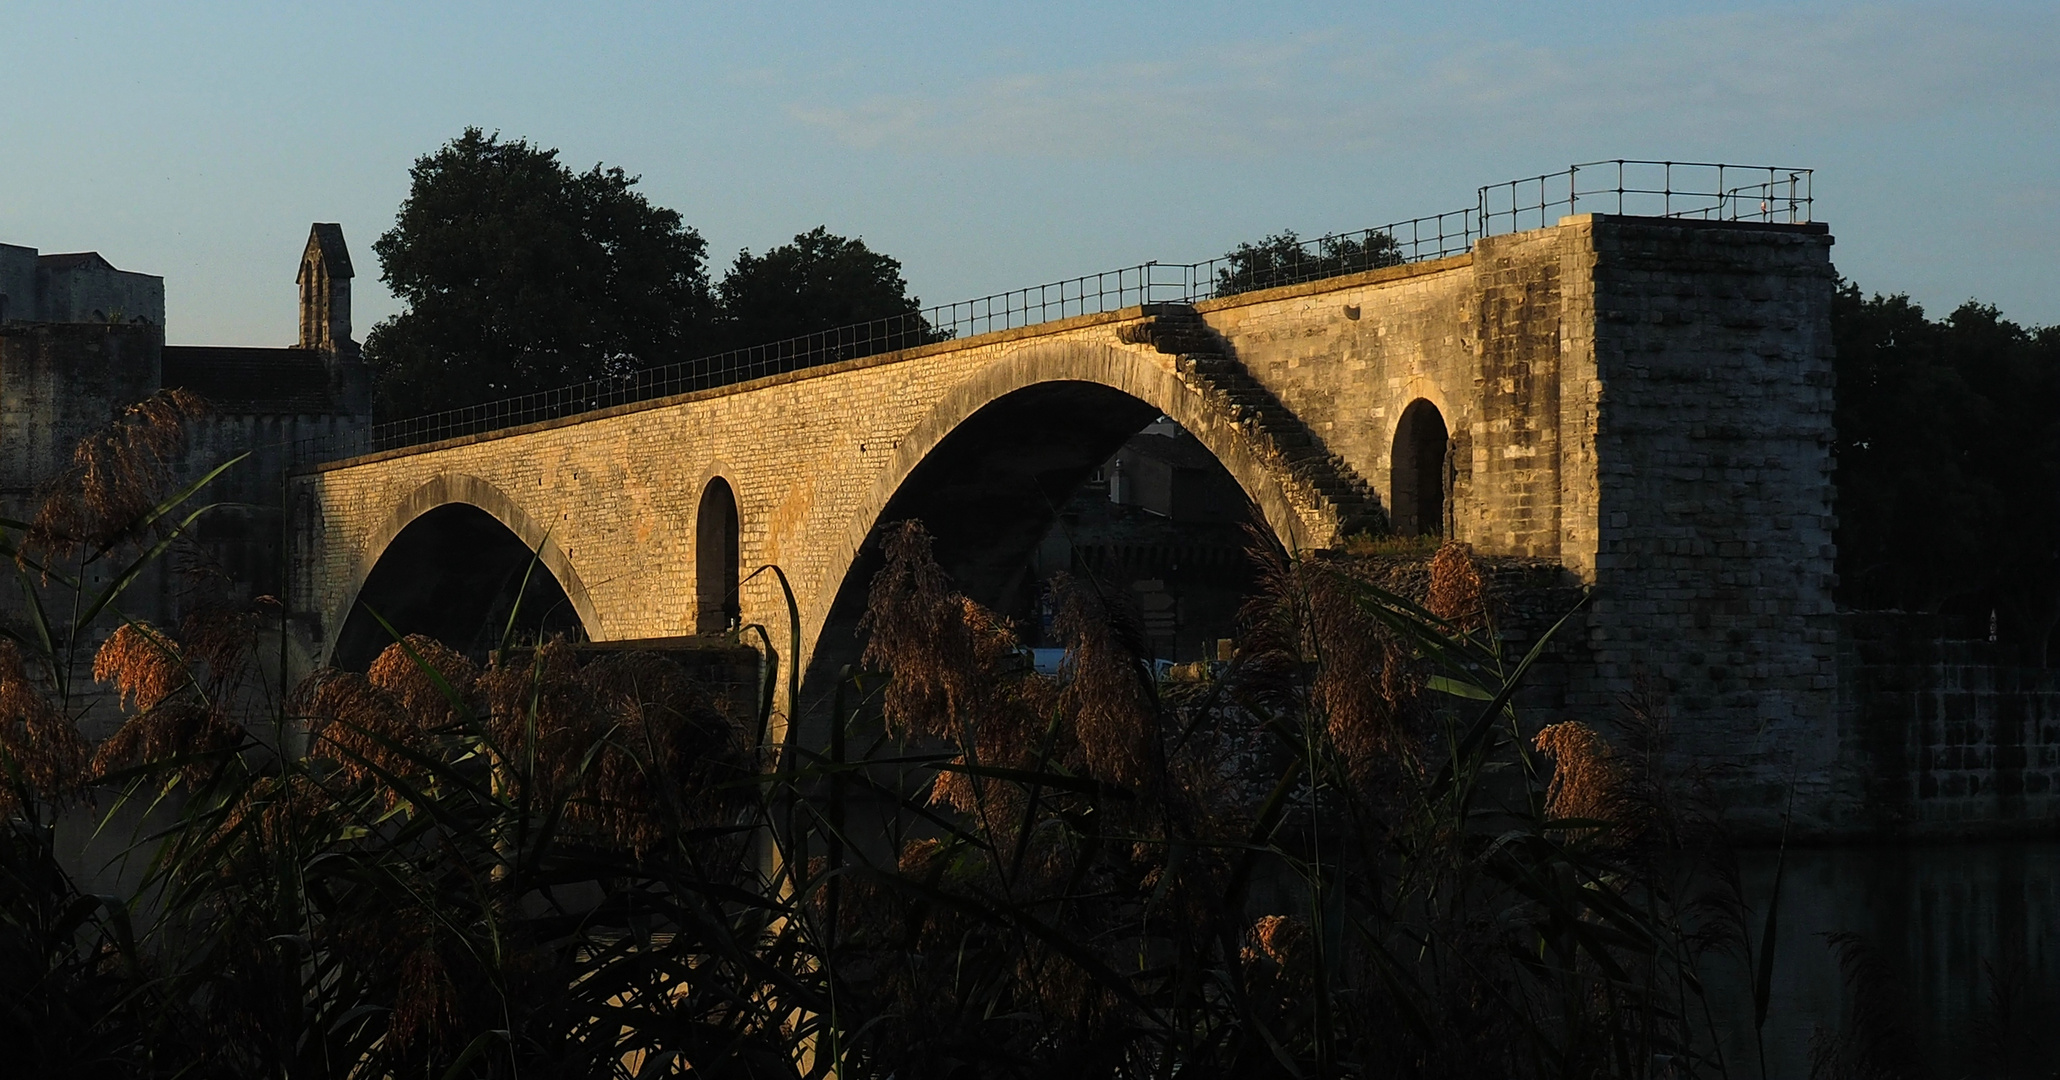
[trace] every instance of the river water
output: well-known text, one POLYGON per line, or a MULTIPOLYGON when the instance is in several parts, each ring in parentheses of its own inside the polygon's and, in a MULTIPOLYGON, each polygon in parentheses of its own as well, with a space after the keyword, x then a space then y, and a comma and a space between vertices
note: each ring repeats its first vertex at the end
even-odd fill
MULTIPOLYGON (((1858 995, 1870 994, 1902 1017, 1893 1026, 1908 1035, 1901 1076, 1938 1078, 2049 1077, 2060 1075, 2060 839, 1979 843, 1791 848, 1787 852, 1779 909, 1773 985, 1763 1037, 1769 1078, 1808 1077, 1812 1041, 1847 1024, 1858 995), (1848 985, 1828 938, 1834 932, 1855 933, 1881 964, 1863 989, 1848 985)), ((1727 995, 1736 1004, 1724 1022, 1731 1077, 1760 1076, 1748 995, 1727 995)), ((1762 916, 1773 882, 1777 852, 1753 849, 1743 857, 1744 878, 1762 916)))

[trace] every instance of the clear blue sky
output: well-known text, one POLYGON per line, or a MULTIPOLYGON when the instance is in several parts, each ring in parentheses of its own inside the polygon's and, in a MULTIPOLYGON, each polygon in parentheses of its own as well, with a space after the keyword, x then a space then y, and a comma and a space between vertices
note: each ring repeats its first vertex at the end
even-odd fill
POLYGON ((1674 158, 1816 166, 1819 216, 1833 226, 1839 269, 1871 291, 1908 291, 1938 314, 1973 296, 2024 322, 2060 324, 2060 4, 1562 3, 913 4, 413 3, 136 4, 0 0, 0 239, 53 251, 98 249, 120 267, 165 275, 171 340, 276 345, 295 336, 292 277, 309 221, 341 221, 358 265, 358 334, 394 309, 369 248, 405 194, 409 163, 472 124, 559 148, 570 165, 621 164, 708 237, 717 274, 741 246, 760 251, 820 223, 897 256, 924 302, 941 302, 1154 258, 1187 262, 1284 226, 1315 235, 1471 204, 1476 185, 1604 157, 1674 158))

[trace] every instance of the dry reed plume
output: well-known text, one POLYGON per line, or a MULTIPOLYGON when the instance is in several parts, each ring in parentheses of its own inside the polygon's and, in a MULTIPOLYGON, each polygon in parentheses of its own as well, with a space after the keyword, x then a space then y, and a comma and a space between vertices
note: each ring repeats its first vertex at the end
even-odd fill
POLYGON ((1552 818, 1614 823, 1622 815, 1629 775, 1613 746, 1596 729, 1575 720, 1546 726, 1535 736, 1534 746, 1553 761, 1553 771, 1546 797, 1546 813, 1552 818))
POLYGON ((1142 663, 1141 632, 1120 609, 1112 611, 1098 591, 1067 575, 1060 575, 1052 584, 1058 606, 1052 630, 1068 647, 1061 677, 1064 686, 1059 705, 1072 719, 1082 762, 1093 774, 1127 786, 1138 786, 1155 780, 1164 767, 1159 759, 1159 711, 1151 674, 1142 663))
POLYGON ((401 799, 388 777, 412 781, 419 774, 414 754, 422 749, 421 727, 397 697, 372 683, 365 675, 325 668, 309 676, 295 688, 287 707, 307 726, 311 754, 334 762, 350 784, 380 784, 383 799, 390 807, 401 799))
POLYGON ((881 704, 890 732, 928 737, 954 737, 958 718, 977 712, 984 687, 978 676, 980 655, 996 647, 991 642, 984 651, 974 628, 968 625, 965 599, 950 589, 948 580, 929 554, 929 537, 919 524, 911 522, 886 530, 881 547, 887 563, 872 583, 861 631, 869 636, 862 663, 894 673, 881 704))
POLYGON ((170 637, 146 623, 130 622, 118 627, 103 643, 94 658, 93 675, 96 680, 113 685, 117 691, 120 705, 140 713, 156 708, 175 693, 191 684, 191 673, 181 649, 170 637))
POLYGON ((123 541, 142 539, 134 531, 170 489, 173 463, 183 454, 189 425, 209 410, 204 400, 189 391, 171 388, 122 409, 112 423, 79 441, 69 467, 42 487, 43 502, 28 531, 23 551, 33 548, 54 557, 65 557, 82 548, 103 550, 123 541))
POLYGON ((474 682, 490 736, 540 800, 565 800, 567 820, 640 854, 688 829, 712 826, 734 810, 735 795, 720 786, 742 773, 744 740, 734 721, 719 709, 700 683, 673 661, 647 652, 612 655, 582 663, 571 644, 557 638, 535 649, 526 663, 500 663, 479 674, 474 682))
POLYGON ((186 774, 195 779, 207 772, 211 758, 242 743, 244 729, 226 714, 227 702, 207 700, 195 682, 193 668, 176 641, 158 629, 142 622, 129 622, 116 629, 94 655, 94 679, 113 685, 129 714, 119 728, 97 748, 91 765, 96 776, 105 776, 123 767, 187 758, 186 774))
MULTIPOLYGON (((1362 583, 1346 568, 1325 561, 1291 561, 1275 548, 1264 557, 1260 592, 1247 609, 1250 661, 1248 680, 1303 687, 1305 701, 1273 700, 1274 708, 1302 709, 1319 722, 1355 779, 1364 785, 1381 776, 1414 775, 1421 750, 1417 730, 1426 717, 1422 703, 1426 678, 1410 647, 1368 610, 1362 583)), ((1465 575, 1453 572, 1448 559, 1448 575, 1463 583, 1465 575)))
POLYGON ((91 749, 72 721, 51 705, 43 689, 31 680, 16 644, 0 638, 0 756, 7 775, 0 777, 0 816, 11 816, 22 809, 19 793, 25 790, 31 797, 57 798, 71 792, 80 782, 91 749))
POLYGON ((233 709, 241 696, 257 688, 259 676, 254 660, 260 617, 257 611, 208 605, 182 619, 177 637, 177 652, 185 659, 190 676, 207 699, 221 704, 223 709, 233 709))
POLYGON ((1303 1001, 1311 989, 1314 950, 1307 919, 1292 916, 1268 915, 1259 918, 1246 929, 1240 955, 1250 990, 1264 1001, 1272 1019, 1303 1001))
POLYGON ((1481 629, 1486 625, 1485 583, 1470 545, 1452 540, 1440 546, 1430 561, 1426 608, 1464 633, 1481 629))
POLYGON ((367 669, 366 681, 389 694, 412 717, 419 728, 426 730, 437 729, 457 720, 479 674, 475 665, 461 654, 427 635, 407 635, 404 648, 399 642, 384 649, 367 669))
POLYGON ((625 653, 590 661, 579 672, 601 715, 611 723, 589 780, 590 799, 575 803, 573 816, 639 854, 687 830, 719 826, 736 813, 738 795, 724 786, 744 773, 744 739, 737 724, 717 707, 705 688, 678 664, 654 653, 625 653))

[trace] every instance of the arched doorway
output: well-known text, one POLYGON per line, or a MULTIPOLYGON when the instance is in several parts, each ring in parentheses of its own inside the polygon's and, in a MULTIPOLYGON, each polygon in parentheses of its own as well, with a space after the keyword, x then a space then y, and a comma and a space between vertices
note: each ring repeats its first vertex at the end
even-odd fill
POLYGON ((1391 521, 1397 536, 1440 536, 1445 534, 1449 495, 1448 468, 1449 431, 1439 410, 1429 400, 1417 399, 1406 407, 1395 431, 1391 459, 1391 521))
POLYGON ((725 633, 737 623, 740 613, 739 591, 740 525, 735 495, 729 483, 720 476, 710 481, 700 501, 695 534, 696 562, 697 634, 709 635, 725 633))
POLYGON ((583 626, 563 586, 514 532, 488 512, 466 503, 449 503, 422 513, 401 530, 386 547, 366 579, 332 649, 330 664, 361 672, 394 640, 381 619, 402 635, 423 633, 481 661, 512 629, 517 640, 534 641, 558 632, 583 637, 583 626))

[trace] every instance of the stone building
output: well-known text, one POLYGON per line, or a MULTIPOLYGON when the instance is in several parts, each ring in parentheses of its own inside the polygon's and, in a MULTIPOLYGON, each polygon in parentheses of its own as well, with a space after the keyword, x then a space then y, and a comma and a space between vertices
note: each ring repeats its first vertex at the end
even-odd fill
MULTIPOLYGON (((131 405, 162 389, 185 388, 208 400, 210 413, 193 427, 174 475, 189 481, 240 455, 247 455, 209 487, 207 501, 225 504, 204 518, 175 569, 164 565, 136 582, 121 600, 125 614, 155 622, 174 622, 197 603, 236 602, 280 590, 280 488, 293 446, 311 438, 356 435, 370 424, 370 383, 350 323, 351 262, 338 224, 314 224, 299 264, 300 313, 298 342, 277 349, 166 344, 162 277, 119 270, 95 252, 41 256, 32 248, 0 244, 0 517, 32 517, 44 482, 65 468, 78 441, 131 405)), ((24 615, 12 591, 0 595, 0 618, 17 621, 24 615)))
POLYGON ((0 323, 21 322, 124 324, 163 327, 165 311, 163 280, 160 276, 118 270, 96 252, 43 255, 33 248, 0 243, 0 323))

